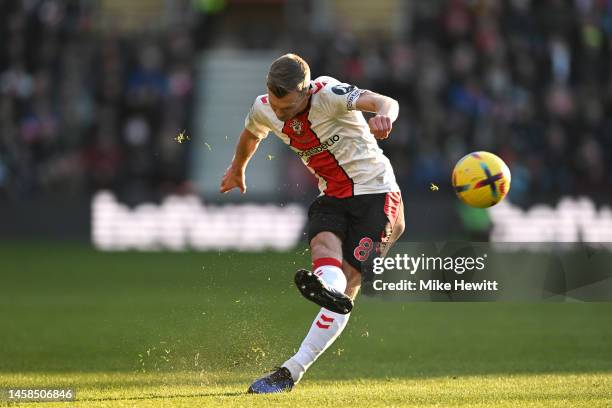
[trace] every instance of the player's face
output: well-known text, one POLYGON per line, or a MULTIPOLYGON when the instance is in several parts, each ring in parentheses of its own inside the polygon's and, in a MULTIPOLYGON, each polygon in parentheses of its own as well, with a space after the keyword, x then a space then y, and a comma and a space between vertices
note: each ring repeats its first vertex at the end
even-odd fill
POLYGON ((278 119, 282 121, 287 121, 295 116, 305 108, 309 94, 305 92, 301 94, 296 91, 293 91, 281 98, 277 97, 270 91, 268 93, 270 105, 278 119))

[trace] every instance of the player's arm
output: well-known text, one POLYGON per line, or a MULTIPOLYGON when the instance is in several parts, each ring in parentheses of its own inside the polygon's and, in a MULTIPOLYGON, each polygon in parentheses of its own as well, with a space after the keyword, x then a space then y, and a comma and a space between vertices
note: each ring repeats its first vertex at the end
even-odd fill
POLYGON ((236 187, 239 188, 242 193, 246 193, 245 174, 246 166, 258 147, 260 139, 248 130, 244 129, 241 134, 238 142, 233 160, 223 176, 220 187, 220 192, 225 193, 236 187))
POLYGON ((365 91, 358 98, 355 106, 357 110, 375 113, 376 115, 368 120, 368 124, 371 132, 377 139, 386 139, 391 131, 393 122, 397 119, 399 112, 399 105, 397 101, 389 97, 369 91, 365 91))

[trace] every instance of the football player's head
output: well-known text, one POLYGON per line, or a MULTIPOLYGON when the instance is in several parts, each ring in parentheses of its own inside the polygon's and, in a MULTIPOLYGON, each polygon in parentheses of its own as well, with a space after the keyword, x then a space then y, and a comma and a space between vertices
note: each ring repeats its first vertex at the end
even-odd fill
POLYGON ((270 67, 267 77, 267 86, 270 105, 279 120, 285 121, 290 119, 306 107, 307 99, 311 92, 310 77, 310 69, 307 63, 300 56, 293 54, 285 54, 274 61, 270 67))

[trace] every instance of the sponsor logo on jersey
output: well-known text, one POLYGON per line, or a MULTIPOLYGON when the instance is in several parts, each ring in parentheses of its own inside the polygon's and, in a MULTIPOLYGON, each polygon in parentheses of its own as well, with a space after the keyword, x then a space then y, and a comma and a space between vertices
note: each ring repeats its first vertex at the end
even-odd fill
POLYGON ((332 137, 323 142, 319 145, 307 150, 297 152, 297 155, 301 158, 309 157, 319 153, 323 151, 328 150, 337 142, 339 141, 340 137, 339 135, 333 135, 332 137))

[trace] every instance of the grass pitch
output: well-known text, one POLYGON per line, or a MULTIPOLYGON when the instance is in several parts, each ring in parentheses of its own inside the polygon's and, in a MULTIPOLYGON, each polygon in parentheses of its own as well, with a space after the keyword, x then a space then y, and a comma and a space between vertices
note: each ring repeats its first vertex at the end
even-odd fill
POLYGON ((20 403, 15 406, 143 407, 246 406, 409 406, 612 406, 612 303, 400 303, 360 297, 345 332, 308 372, 301 384, 290 394, 258 396, 244 394, 252 379, 284 361, 298 347, 318 309, 300 297, 291 280, 296 268, 309 265, 309 252, 250 254, 226 253, 98 253, 86 247, 66 244, 25 245, 1 244, 0 255, 0 387, 75 387, 78 401, 69 403, 20 403))

